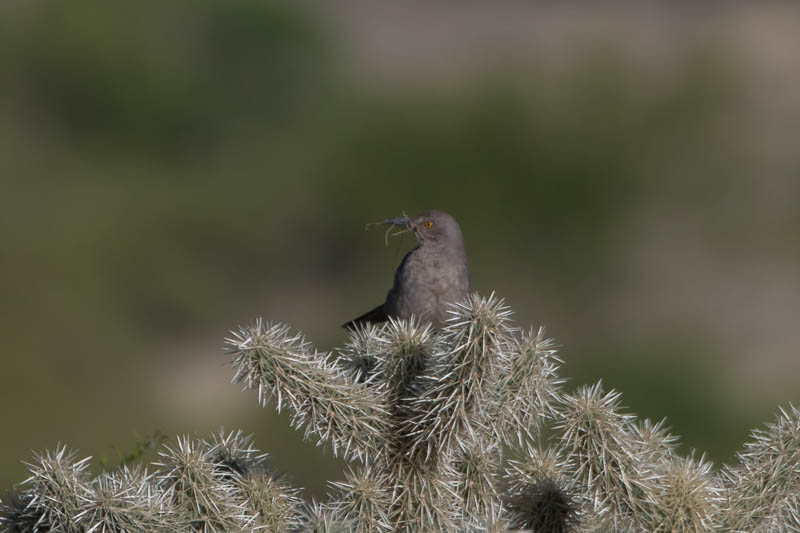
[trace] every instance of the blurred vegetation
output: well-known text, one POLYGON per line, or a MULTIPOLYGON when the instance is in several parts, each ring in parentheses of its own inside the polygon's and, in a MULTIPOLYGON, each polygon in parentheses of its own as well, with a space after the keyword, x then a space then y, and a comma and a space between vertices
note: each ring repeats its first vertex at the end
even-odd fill
MULTIPOLYGON (((383 249, 382 236, 361 232, 364 222, 431 207, 449 210, 461 221, 470 253, 473 288, 486 295, 494 289, 518 311, 521 325, 544 323, 565 349, 565 372, 576 385, 604 378, 641 416, 668 417, 688 446, 707 450, 716 461, 730 460, 752 424, 770 417, 762 411, 733 412, 718 376, 728 349, 711 335, 695 331, 695 313, 663 326, 614 331, 612 299, 631 275, 631 253, 653 211, 688 223, 698 239, 723 257, 760 244, 763 231, 752 211, 754 158, 747 148, 748 121, 738 68, 717 47, 697 47, 665 72, 643 69, 609 43, 599 43, 558 69, 534 63, 522 68, 483 68, 466 80, 433 87, 420 80, 382 85, 347 72, 338 37, 319 15, 296 4, 250 0, 112 4, 97 0, 77 6, 53 1, 11 2, 0 6, 0 239, 3 427, 0 486, 20 481, 29 450, 50 447, 60 440, 96 456, 134 447, 133 432, 207 431, 223 425, 255 432, 257 445, 314 494, 337 467, 304 445, 271 410, 247 412, 202 426, 167 427, 151 397, 169 346, 223 338, 225 330, 262 313, 307 332, 319 347, 343 342, 337 325, 381 299, 408 241, 383 249)), ((773 236, 775 247, 798 248, 789 230, 773 236)))

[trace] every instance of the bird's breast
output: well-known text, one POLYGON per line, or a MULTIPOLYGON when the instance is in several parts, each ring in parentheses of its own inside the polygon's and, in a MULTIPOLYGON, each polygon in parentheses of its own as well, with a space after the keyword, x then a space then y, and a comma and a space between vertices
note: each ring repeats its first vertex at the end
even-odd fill
POLYGON ((387 297, 387 307, 390 313, 401 318, 407 318, 413 315, 421 319, 441 323, 449 316, 447 312, 448 304, 462 300, 466 297, 468 289, 468 277, 465 253, 451 253, 447 250, 440 250, 421 247, 409 253, 396 273, 395 284, 387 297))

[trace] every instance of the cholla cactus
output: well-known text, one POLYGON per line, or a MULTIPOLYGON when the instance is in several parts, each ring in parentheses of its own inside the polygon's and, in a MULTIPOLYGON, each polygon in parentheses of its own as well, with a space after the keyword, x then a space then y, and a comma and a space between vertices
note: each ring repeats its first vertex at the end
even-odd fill
POLYGON ((34 454, 34 462, 27 463, 31 476, 23 483, 30 485, 31 490, 25 494, 26 503, 25 510, 34 514, 37 518, 34 529, 63 531, 68 533, 81 531, 79 523, 83 507, 82 502, 88 500, 89 490, 89 479, 86 473, 89 457, 76 461, 77 453, 62 445, 53 452, 49 451, 39 454, 34 454))
POLYGON ((88 461, 63 447, 37 455, 28 466, 32 475, 0 503, 0 532, 239 532, 243 531, 345 533, 405 531, 576 533, 581 532, 769 532, 800 531, 800 413, 794 406, 782 410, 774 423, 756 431, 735 464, 716 471, 703 456, 680 457, 664 422, 640 421, 622 409, 620 393, 604 392, 600 383, 566 393, 557 372, 561 363, 542 329, 522 333, 510 320, 510 310, 498 298, 473 296, 453 306, 451 319, 440 331, 411 319, 353 330, 341 351, 320 353, 286 326, 259 321, 238 330, 225 342, 234 367, 233 381, 257 390, 260 404, 288 410, 293 426, 337 456, 353 462, 344 480, 332 482, 327 501, 304 504, 291 486, 270 472, 264 455, 253 448, 251 438, 239 432, 219 432, 206 439, 183 437, 163 446, 156 471, 127 467, 92 478, 86 471, 88 461))
POLYGON ((744 450, 738 454, 739 464, 723 469, 725 496, 722 512, 725 528, 737 532, 800 531, 800 410, 793 406, 786 409, 781 408, 775 422, 768 424, 765 428, 752 431, 752 440, 745 444, 744 450))

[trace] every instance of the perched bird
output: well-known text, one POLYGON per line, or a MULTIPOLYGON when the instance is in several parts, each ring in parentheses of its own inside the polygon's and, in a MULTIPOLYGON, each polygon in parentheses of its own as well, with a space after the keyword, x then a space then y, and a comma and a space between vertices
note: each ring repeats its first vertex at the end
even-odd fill
POLYGON ((395 273, 393 286, 388 292, 385 302, 372 310, 346 323, 342 327, 349 329, 368 322, 375 323, 386 321, 390 317, 408 319, 413 315, 419 320, 432 322, 436 326, 440 326, 448 317, 448 304, 460 301, 466 298, 468 291, 468 274, 467 259, 461 230, 455 219, 447 213, 439 210, 428 210, 413 218, 404 216, 386 219, 379 224, 403 225, 406 231, 413 232, 419 245, 406 254, 395 273))

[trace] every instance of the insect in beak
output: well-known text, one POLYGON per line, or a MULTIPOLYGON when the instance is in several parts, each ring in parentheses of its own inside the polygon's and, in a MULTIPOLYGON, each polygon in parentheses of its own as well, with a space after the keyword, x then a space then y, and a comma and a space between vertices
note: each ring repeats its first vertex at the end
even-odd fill
POLYGON ((387 247, 390 236, 393 237, 400 235, 409 231, 411 231, 411 220, 405 215, 398 217, 394 217, 385 219, 379 222, 367 223, 366 229, 374 225, 389 225, 389 227, 386 231, 385 240, 387 247), (402 226, 404 228, 394 233, 391 232, 395 226, 402 226))

